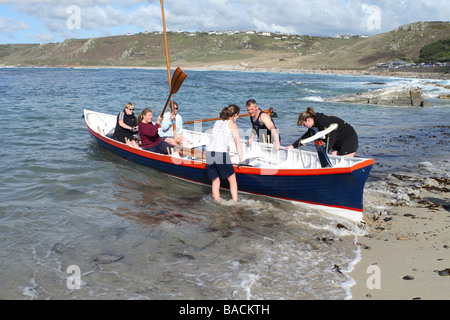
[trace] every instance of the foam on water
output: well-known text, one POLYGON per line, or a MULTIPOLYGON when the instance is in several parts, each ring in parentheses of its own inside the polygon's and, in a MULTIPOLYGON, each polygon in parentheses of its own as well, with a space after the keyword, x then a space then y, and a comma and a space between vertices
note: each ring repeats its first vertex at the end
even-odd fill
MULTIPOLYGON (((1 135, 0 155, 2 159, 0 194, 0 275, 2 282, 1 299, 348 299, 353 281, 348 274, 361 257, 355 238, 365 233, 358 226, 297 204, 244 194, 237 203, 231 202, 228 190, 222 190, 222 201, 218 204, 211 199, 211 188, 175 179, 123 159, 100 148, 89 136, 81 116, 84 107, 116 115, 128 100, 132 100, 138 111, 146 107, 157 109, 167 97, 167 88, 160 85, 160 79, 166 75, 163 70, 13 69, 0 69, 0 103, 10 106, 1 135), (66 284, 68 278, 67 267, 77 264, 81 271, 81 289, 69 289, 66 284), (32 135, 23 125, 33 129, 32 135)), ((355 126, 360 140, 359 156, 375 158, 375 163, 365 189, 364 207, 367 214, 387 210, 390 206, 412 203, 422 188, 442 188, 450 172, 448 163, 449 109, 446 103, 430 108, 408 108, 325 103, 322 98, 365 90, 371 81, 384 82, 385 86, 417 83, 407 79, 324 75, 222 72, 190 72, 177 97, 184 120, 216 117, 224 105, 234 102, 243 108, 246 100, 255 98, 262 109, 273 106, 279 116, 275 120, 284 145, 289 145, 304 133, 305 129, 296 126, 296 116, 310 104, 316 111, 339 116, 355 126)), ((443 89, 427 85, 423 94, 433 97, 443 89)), ((240 119, 237 126, 247 129, 250 125, 248 119, 240 119)))

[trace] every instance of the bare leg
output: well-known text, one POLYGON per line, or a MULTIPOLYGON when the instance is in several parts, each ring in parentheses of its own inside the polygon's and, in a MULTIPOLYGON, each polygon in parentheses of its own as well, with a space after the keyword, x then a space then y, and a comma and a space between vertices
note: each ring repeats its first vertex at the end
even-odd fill
POLYGON ((176 144, 175 140, 172 138, 168 137, 163 140, 172 146, 175 146, 176 144))
POLYGON ((218 177, 212 181, 212 194, 213 198, 215 201, 219 201, 220 199, 220 178, 218 177))
POLYGON ((234 201, 238 201, 238 187, 237 183, 236 176, 235 174, 232 174, 228 179, 230 187, 230 191, 232 198, 234 201))
POLYGON ((331 155, 337 155, 349 157, 354 157, 356 154, 356 152, 344 155, 339 154, 338 151, 333 149, 331 153, 331 155))
POLYGON ((344 155, 344 156, 349 157, 354 157, 356 153, 355 151, 354 153, 352 153, 344 155))

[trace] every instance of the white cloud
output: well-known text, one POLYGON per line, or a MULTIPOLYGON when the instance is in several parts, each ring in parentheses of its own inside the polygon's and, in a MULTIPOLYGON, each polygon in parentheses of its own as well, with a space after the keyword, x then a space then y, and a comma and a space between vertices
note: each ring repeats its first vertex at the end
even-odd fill
MULTIPOLYGON (((169 31, 188 30, 192 31, 231 30, 279 31, 284 33, 318 35, 353 34, 375 34, 389 31, 405 24, 418 21, 447 21, 450 16, 450 7, 447 0, 407 0, 286 0, 282 1, 260 0, 165 0, 164 5, 166 20, 166 26, 169 31)), ((0 0, 0 9, 15 12, 14 18, 3 16, 0 21, 0 31, 4 38, 10 33, 13 37, 17 30, 24 30, 27 26, 35 29, 28 32, 41 35, 53 34, 56 41, 63 41, 64 37, 90 33, 96 36, 110 35, 114 31, 123 34, 131 30, 142 31, 146 29, 151 31, 162 30, 160 1, 156 0, 25 0, 0 0), (81 18, 81 30, 68 30, 66 22, 68 18, 67 8, 71 5, 80 6, 81 18), (36 26, 36 21, 41 21, 40 26, 36 26), (29 22, 28 17, 35 23, 29 22)))
POLYGON ((0 33, 3 34, 7 35, 9 34, 13 34, 17 31, 28 30, 30 29, 30 26, 26 23, 22 21, 18 21, 13 19, 9 17, 0 17, 0 33))

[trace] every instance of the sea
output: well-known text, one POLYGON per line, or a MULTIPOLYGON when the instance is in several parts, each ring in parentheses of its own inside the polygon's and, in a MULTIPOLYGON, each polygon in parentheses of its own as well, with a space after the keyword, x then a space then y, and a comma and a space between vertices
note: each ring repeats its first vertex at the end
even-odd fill
MULTIPOLYGON (((354 283, 351 272, 362 256, 358 238, 368 232, 363 224, 356 224, 298 204, 241 193, 239 203, 232 203, 228 190, 222 190, 223 201, 217 203, 212 200, 210 187, 180 180, 124 159, 99 147, 90 136, 82 117, 84 108, 117 115, 128 101, 134 103, 136 114, 147 107, 161 113, 169 94, 167 71, 135 68, 0 68, 0 101, 4 115, 0 132, 0 299, 15 300, 321 300, 352 299, 351 288, 354 283)), ((317 112, 338 116, 352 125, 360 136, 357 156, 374 159, 375 163, 364 190, 364 216, 388 215, 393 206, 415 204, 425 187, 441 187, 449 182, 450 101, 437 99, 440 94, 449 92, 450 81, 385 77, 289 73, 184 70, 188 76, 174 97, 184 121, 218 117, 222 108, 234 103, 246 114, 245 102, 255 98, 261 109, 274 108, 283 146, 290 145, 306 131, 297 125, 297 116, 309 106, 317 112), (423 98, 433 103, 431 107, 384 106, 324 102, 327 97, 403 85, 423 87, 423 98)), ((249 118, 240 118, 237 122, 239 129, 250 129, 249 118)), ((204 121, 202 130, 208 130, 214 123, 204 121)))

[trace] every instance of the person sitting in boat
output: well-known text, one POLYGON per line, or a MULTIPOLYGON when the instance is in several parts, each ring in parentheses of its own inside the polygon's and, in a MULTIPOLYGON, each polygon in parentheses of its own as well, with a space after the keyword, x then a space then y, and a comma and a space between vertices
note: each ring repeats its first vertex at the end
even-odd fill
POLYGON ((256 134, 259 142, 269 143, 273 143, 276 150, 280 150, 280 137, 277 129, 272 118, 267 113, 260 110, 255 100, 250 98, 246 103, 247 110, 249 114, 252 127, 252 133, 248 141, 248 145, 252 143, 256 134))
POLYGON ((173 107, 170 111, 165 113, 163 121, 161 122, 161 126, 158 130, 159 135, 168 143, 173 146, 180 144, 185 145, 187 140, 182 136, 183 132, 183 121, 182 117, 178 112, 179 107, 177 102, 173 101, 173 107), (174 133, 174 127, 177 128, 174 133))
POLYGON ((297 126, 304 126, 308 128, 308 131, 299 139, 291 145, 287 147, 287 149, 294 148, 298 148, 298 147, 302 140, 314 135, 316 132, 313 127, 317 128, 320 132, 324 130, 334 123, 338 124, 337 129, 329 133, 329 139, 327 149, 330 150, 332 155, 339 155, 353 157, 355 156, 358 146, 358 137, 356 132, 352 126, 343 120, 335 116, 331 116, 321 113, 317 113, 309 106, 307 110, 301 113, 298 118, 297 126))
POLYGON ((165 141, 159 136, 158 131, 161 125, 160 125, 164 118, 160 115, 157 120, 155 125, 152 122, 153 113, 151 109, 145 107, 139 115, 138 120, 139 121, 138 128, 139 133, 141 141, 141 147, 145 150, 163 154, 168 154, 171 147, 171 145, 165 141))
POLYGON ((241 163, 243 160, 243 154, 239 136, 238 128, 236 124, 239 114, 240 108, 233 104, 224 108, 223 108, 220 114, 220 120, 216 121, 213 127, 210 140, 206 147, 206 160, 208 177, 212 182, 212 196, 215 201, 220 201, 220 179, 228 179, 230 187, 230 192, 233 200, 238 201, 238 187, 234 170, 229 153, 229 144, 233 142, 236 146, 236 150, 241 163))
POLYGON ((123 111, 118 114, 117 119, 116 125, 113 136, 114 139, 123 143, 127 143, 126 139, 130 141, 131 145, 138 148, 139 146, 135 140, 134 134, 137 130, 137 120, 133 112, 134 111, 134 107, 133 103, 127 102, 125 106, 123 111))

